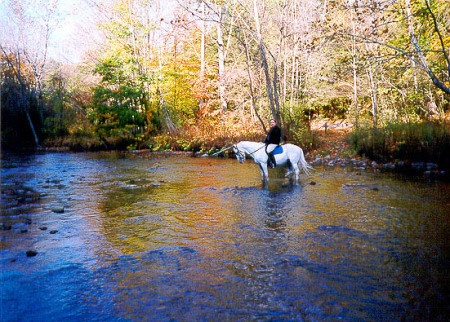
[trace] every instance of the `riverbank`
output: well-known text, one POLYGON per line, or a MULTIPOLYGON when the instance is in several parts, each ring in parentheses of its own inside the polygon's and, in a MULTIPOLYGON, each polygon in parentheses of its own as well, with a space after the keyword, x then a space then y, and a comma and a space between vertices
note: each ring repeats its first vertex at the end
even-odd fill
MULTIPOLYGON (((303 148, 307 161, 313 165, 352 167, 361 170, 370 169, 374 171, 397 172, 430 178, 449 179, 450 167, 449 155, 450 147, 450 131, 447 124, 420 123, 416 124, 397 125, 376 130, 369 128, 354 132, 351 124, 346 123, 326 123, 314 122, 309 130, 296 139, 300 142, 289 141, 303 148)), ((127 153, 150 154, 156 153, 185 155, 190 156, 211 155, 236 142, 243 140, 262 141, 264 136, 258 132, 253 132, 234 137, 197 136, 181 135, 162 135, 150 138, 146 141, 133 142, 130 138, 117 138, 108 140, 107 145, 98 138, 70 138, 48 141, 47 145, 37 150, 47 152, 77 152, 120 151, 127 153)), ((231 150, 225 154, 229 157, 234 157, 231 150)))
POLYGON ((308 161, 313 165, 321 165, 331 167, 335 166, 346 167, 353 167, 356 171, 369 170, 379 172, 394 172, 434 179, 450 180, 450 170, 447 164, 439 164, 435 162, 427 160, 414 160, 402 159, 388 160, 385 162, 376 161, 363 155, 359 155, 352 144, 353 137, 354 133, 350 127, 327 127, 329 128, 316 131, 317 139, 319 143, 317 148, 307 152, 305 156, 308 161))

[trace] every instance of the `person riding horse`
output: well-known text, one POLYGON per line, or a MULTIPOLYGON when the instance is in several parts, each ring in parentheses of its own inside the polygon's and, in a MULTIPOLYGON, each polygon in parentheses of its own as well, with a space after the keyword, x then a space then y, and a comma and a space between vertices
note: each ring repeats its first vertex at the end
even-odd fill
POLYGON ((282 137, 281 132, 281 128, 277 125, 276 121, 272 119, 270 123, 271 128, 264 142, 266 146, 265 150, 268 156, 268 166, 273 169, 276 165, 276 163, 275 158, 273 154, 273 150, 280 144, 282 137))

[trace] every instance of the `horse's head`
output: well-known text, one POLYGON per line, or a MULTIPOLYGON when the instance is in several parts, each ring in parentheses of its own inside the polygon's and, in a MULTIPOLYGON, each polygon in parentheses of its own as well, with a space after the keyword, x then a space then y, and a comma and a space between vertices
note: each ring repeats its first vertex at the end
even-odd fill
POLYGON ((235 154, 239 163, 243 163, 244 162, 246 158, 245 157, 245 152, 241 151, 238 147, 237 145, 233 145, 233 151, 235 154))

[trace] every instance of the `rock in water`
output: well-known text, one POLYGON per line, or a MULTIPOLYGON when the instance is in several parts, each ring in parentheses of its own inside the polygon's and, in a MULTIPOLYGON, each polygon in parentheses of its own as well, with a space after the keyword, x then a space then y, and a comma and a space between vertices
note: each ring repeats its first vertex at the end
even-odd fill
POLYGON ((64 213, 64 207, 62 206, 54 206, 50 209, 54 212, 57 213, 64 213))
POLYGON ((31 250, 30 250, 26 252, 26 256, 29 257, 33 257, 37 255, 37 251, 31 250))

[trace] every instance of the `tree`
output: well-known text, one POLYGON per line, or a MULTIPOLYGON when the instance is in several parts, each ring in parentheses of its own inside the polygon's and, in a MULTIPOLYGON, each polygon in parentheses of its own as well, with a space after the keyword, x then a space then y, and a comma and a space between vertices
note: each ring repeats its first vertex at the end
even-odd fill
POLYGON ((257 1, 253 0, 254 20, 259 47, 263 67, 266 79, 266 83, 269 100, 273 118, 275 119, 278 124, 281 124, 281 119, 279 110, 279 106, 277 98, 277 84, 276 61, 274 64, 274 75, 273 80, 271 77, 267 61, 265 46, 262 37, 261 30, 261 26, 259 16, 257 1), (272 82, 276 86, 272 87, 272 82))
POLYGON ((49 64, 46 76, 43 81, 43 102, 45 106, 44 113, 44 119, 45 119, 43 132, 47 140, 58 139, 64 138, 70 135, 78 137, 85 136, 91 136, 92 132, 91 128, 86 117, 86 110, 82 107, 91 103, 90 98, 90 77, 84 73, 79 67, 65 65, 54 62, 49 64))
POLYGON ((447 94, 450 94, 450 88, 445 84, 449 82, 450 74, 450 64, 448 46, 448 38, 444 37, 442 30, 449 29, 449 22, 448 17, 450 13, 450 4, 444 0, 438 0, 430 4, 429 0, 412 2, 409 0, 391 2, 392 4, 375 1, 372 4, 378 11, 383 12, 386 21, 374 27, 373 32, 375 34, 382 32, 384 28, 388 27, 391 32, 390 38, 383 41, 370 36, 360 35, 351 35, 362 41, 377 44, 385 47, 391 50, 391 56, 401 55, 413 62, 413 66, 416 66, 426 73, 434 85, 447 94), (401 36, 408 35, 408 41, 403 37, 398 37, 399 33, 401 36))
POLYGON ((47 1, 39 0, 26 0, 22 1, 14 0, 8 0, 8 11, 10 19, 3 27, 5 46, 17 52, 21 52, 21 60, 25 62, 30 68, 35 80, 33 89, 36 93, 38 101, 39 115, 43 124, 43 112, 44 108, 42 100, 42 84, 46 66, 48 61, 48 52, 50 36, 57 23, 57 12, 58 0, 47 1))
POLYGON ((2 36, 1 50, 4 58, 9 67, 13 72, 14 76, 21 87, 19 101, 28 121, 33 137, 35 145, 39 146, 40 141, 38 135, 44 122, 44 118, 43 113, 44 107, 42 99, 42 81, 44 76, 47 59, 47 53, 49 42, 49 38, 52 28, 52 22, 55 18, 55 7, 58 1, 26 1, 8 0, 7 5, 8 15, 10 19, 4 23, 1 30, 2 36), (23 69, 25 65, 28 73, 32 75, 32 82, 27 82, 24 78, 23 69), (33 120, 31 108, 38 110, 39 122, 33 120), (35 104, 31 104, 30 99, 35 100, 35 104), (32 10, 39 7, 39 10, 32 10))
MULTIPOLYGON (((410 0, 405 0, 406 11, 406 15, 405 17, 408 22, 408 30, 411 44, 414 49, 414 54, 406 53, 407 57, 417 64, 421 69, 427 73, 435 86, 443 91, 447 94, 450 94, 450 87, 445 84, 445 79, 450 80, 450 61, 446 46, 446 43, 441 32, 440 27, 441 22, 437 20, 437 18, 432 9, 428 0, 425 0, 426 9, 421 5, 418 6, 416 13, 412 14, 412 5, 410 0), (435 38, 434 45, 438 42, 439 46, 435 53, 444 56, 438 60, 443 61, 446 66, 446 69, 441 69, 442 67, 434 69, 430 66, 429 59, 427 59, 425 51, 432 51, 433 49, 426 46, 420 46, 416 30, 418 24, 422 26, 426 26, 432 30, 432 34, 430 38, 435 38), (420 16, 418 20, 414 19, 414 15, 420 16), (423 19, 423 15, 427 18, 425 22, 423 19), (431 18, 432 20, 432 27, 430 28, 429 24, 431 24, 431 18), (420 21, 416 24, 413 20, 420 21), (437 72, 441 74, 441 76, 437 75, 437 72)), ((448 15, 446 15, 447 19, 443 23, 448 25, 448 15)), ((438 8, 443 8, 444 4, 441 4, 441 7, 435 6, 438 8)), ((402 52, 402 50, 397 48, 396 50, 402 52)))
MULTIPOLYGON (((32 99, 35 98, 32 88, 34 84, 35 80, 30 70, 30 67, 24 64, 21 58, 20 51, 9 53, 4 47, 0 45, 2 62, 2 74, 1 72, 3 86, 5 88, 5 96, 2 94, 2 111, 7 109, 12 112, 16 108, 21 110, 25 115, 33 137, 35 146, 38 147, 40 143, 34 123, 31 116, 32 99), (7 92, 6 89, 11 89, 7 92), (7 97, 8 93, 11 96, 7 97)), ((3 113, 2 122, 7 117, 8 113, 3 113)), ((10 124, 10 126, 14 127, 20 124, 10 124)))

